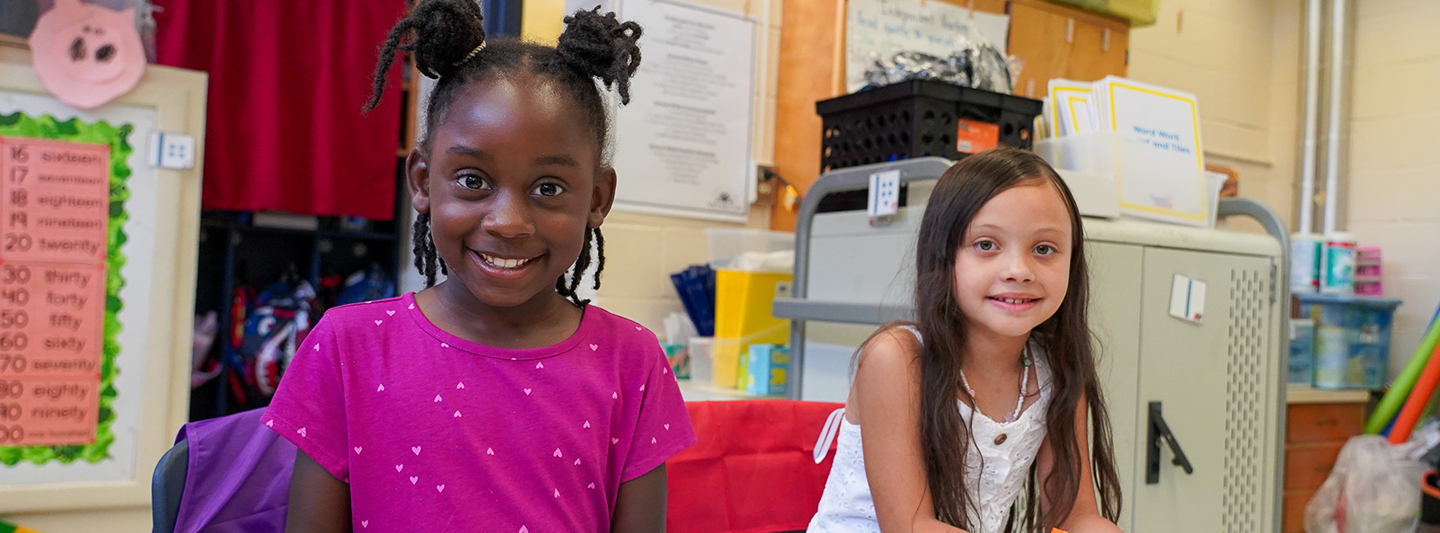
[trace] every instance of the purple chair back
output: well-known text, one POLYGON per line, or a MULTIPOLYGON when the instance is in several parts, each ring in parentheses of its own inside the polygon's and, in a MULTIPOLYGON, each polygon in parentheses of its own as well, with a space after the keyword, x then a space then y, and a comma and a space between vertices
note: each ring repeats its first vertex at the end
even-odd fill
POLYGON ((176 520, 175 533, 284 533, 291 474, 297 451, 295 446, 258 422, 265 409, 261 408, 219 418, 195 422, 183 426, 176 441, 186 440, 189 447, 188 472, 176 520))

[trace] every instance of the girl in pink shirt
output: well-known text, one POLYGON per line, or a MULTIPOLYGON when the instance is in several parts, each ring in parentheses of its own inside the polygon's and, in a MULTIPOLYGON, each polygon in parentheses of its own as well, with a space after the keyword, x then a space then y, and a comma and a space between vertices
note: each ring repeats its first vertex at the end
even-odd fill
POLYGON ((439 80, 428 104, 426 135, 406 160, 407 182, 418 217, 415 226, 416 265, 427 277, 430 289, 392 299, 330 309, 302 345, 262 422, 300 447, 292 480, 287 531, 491 531, 502 532, 659 531, 663 529, 666 491, 664 460, 696 441, 675 380, 653 334, 637 324, 590 305, 575 294, 595 248, 596 289, 604 261, 600 227, 613 202, 617 176, 606 157, 607 118, 597 80, 629 102, 629 80, 638 65, 640 26, 597 11, 575 12, 555 48, 507 40, 486 42, 479 7, 473 0, 424 0, 392 30, 377 65, 374 106, 396 49, 411 52, 420 71, 439 80), (435 285, 437 269, 448 277, 435 285))

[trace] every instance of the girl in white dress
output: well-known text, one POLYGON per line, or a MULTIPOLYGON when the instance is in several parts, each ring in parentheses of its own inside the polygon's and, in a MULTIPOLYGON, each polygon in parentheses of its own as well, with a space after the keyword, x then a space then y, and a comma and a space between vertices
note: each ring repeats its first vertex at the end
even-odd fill
POLYGON ((1121 503, 1105 405, 1098 380, 1087 317, 1088 286, 1081 219, 1069 190, 1051 167, 1031 152, 1002 148, 969 157, 944 172, 929 197, 916 244, 915 323, 884 326, 862 345, 846 407, 833 414, 816 448, 821 455, 838 432, 837 456, 809 532, 966 532, 971 533, 1026 532, 1115 533, 1121 503))

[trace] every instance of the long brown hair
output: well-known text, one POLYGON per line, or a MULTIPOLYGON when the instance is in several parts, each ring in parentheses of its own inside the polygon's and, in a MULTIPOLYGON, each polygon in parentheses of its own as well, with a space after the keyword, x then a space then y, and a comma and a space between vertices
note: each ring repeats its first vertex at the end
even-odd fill
POLYGON ((1044 425, 1053 457, 1051 472, 1041 480, 1032 468, 1023 505, 1015 505, 1008 530, 1047 532, 1061 524, 1070 515, 1080 491, 1093 489, 1079 486, 1083 453, 1076 438, 1076 409, 1082 395, 1087 399, 1093 452, 1090 458, 1102 515, 1113 522, 1119 517, 1121 501, 1106 408, 1098 377, 1087 318, 1088 284, 1082 225, 1074 199, 1063 181, 1048 164, 1031 152, 1002 148, 971 156, 951 167, 941 176, 931 194, 920 227, 916 247, 915 316, 924 341, 920 347, 921 379, 920 431, 927 483, 938 520, 972 531, 977 525, 968 503, 972 497, 965 486, 967 453, 972 447, 970 432, 954 402, 963 392, 960 382, 961 354, 967 345, 966 319, 955 296, 955 255, 969 225, 985 202, 1011 187, 1039 182, 1052 184, 1059 192, 1069 212, 1073 233, 1068 291, 1056 313, 1033 330, 1032 337, 1042 344, 1053 378, 1053 390, 1044 425), (1037 490, 1048 504, 1040 508, 1037 490))

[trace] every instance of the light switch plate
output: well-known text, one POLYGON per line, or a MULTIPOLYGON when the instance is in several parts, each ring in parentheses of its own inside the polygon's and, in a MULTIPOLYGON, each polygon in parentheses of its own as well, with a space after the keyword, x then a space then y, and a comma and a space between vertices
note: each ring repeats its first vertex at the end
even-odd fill
POLYGON ((195 161, 195 136, 175 133, 151 132, 151 143, 148 160, 152 166, 174 169, 189 169, 194 167, 195 161))
POLYGON ((872 223, 878 220, 888 220, 898 212, 898 202, 900 173, 899 169, 871 174, 868 194, 867 211, 872 223))

